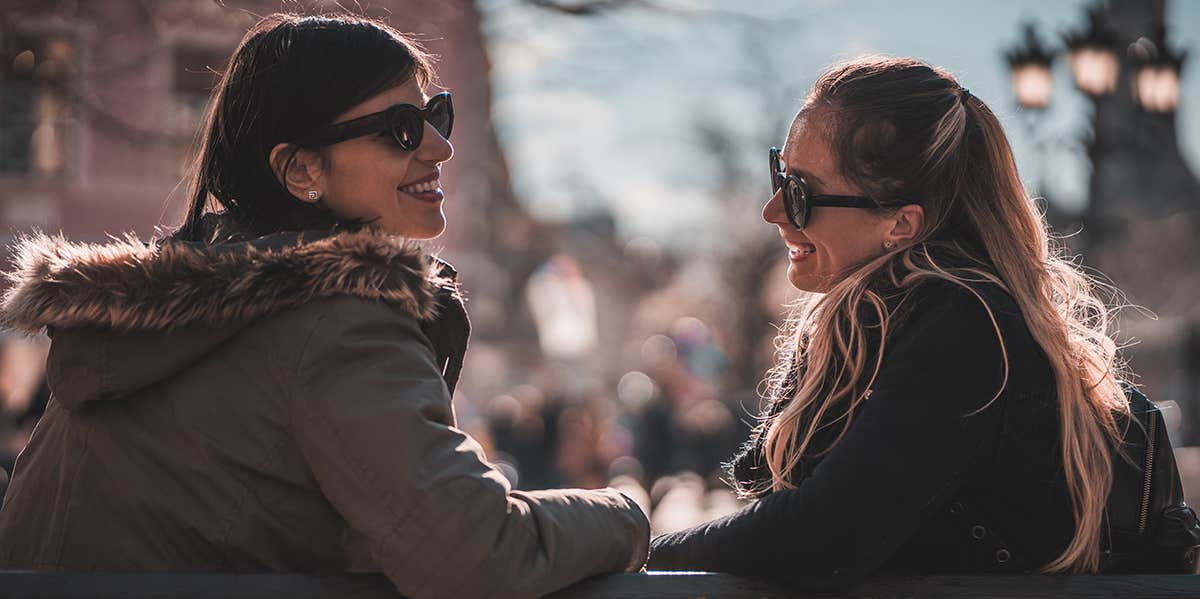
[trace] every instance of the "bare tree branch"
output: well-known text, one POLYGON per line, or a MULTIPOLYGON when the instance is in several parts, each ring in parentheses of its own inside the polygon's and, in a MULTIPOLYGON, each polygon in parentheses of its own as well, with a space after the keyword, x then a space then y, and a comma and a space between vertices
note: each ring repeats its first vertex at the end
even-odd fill
POLYGON ((642 8, 652 8, 654 3, 649 0, 567 0, 563 1, 555 0, 525 0, 532 6, 572 16, 593 16, 611 11, 633 7, 642 8))
POLYGON ((795 18, 762 17, 748 13, 724 8, 687 6, 672 3, 662 0, 523 0, 529 5, 570 16, 589 17, 626 9, 641 9, 649 11, 686 17, 718 18, 747 25, 799 21, 795 18))

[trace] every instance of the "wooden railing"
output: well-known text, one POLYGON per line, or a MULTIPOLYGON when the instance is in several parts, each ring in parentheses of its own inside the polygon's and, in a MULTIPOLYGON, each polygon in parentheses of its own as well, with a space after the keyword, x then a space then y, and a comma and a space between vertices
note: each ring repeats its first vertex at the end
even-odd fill
MULTIPOLYGON (((1167 598, 1200 597, 1200 575, 1046 576, 941 576, 873 579, 840 594, 805 593, 764 582, 722 574, 653 572, 646 574, 614 574, 589 579, 551 595, 552 599, 665 599, 724 598, 733 599, 842 597, 847 599, 874 598, 1025 598, 1167 598)), ((252 599, 267 598, 305 599, 328 598, 355 599, 398 599, 392 585, 381 575, 316 576, 292 574, 0 572, 0 597, 11 599, 111 599, 131 597, 173 599, 252 599)))

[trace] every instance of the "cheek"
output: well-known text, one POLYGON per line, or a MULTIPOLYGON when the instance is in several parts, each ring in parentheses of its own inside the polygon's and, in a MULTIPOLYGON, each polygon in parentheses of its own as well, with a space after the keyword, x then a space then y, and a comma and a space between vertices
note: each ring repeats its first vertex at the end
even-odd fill
POLYGON ((806 228, 806 234, 818 248, 818 254, 825 254, 830 270, 841 270, 868 261, 878 254, 873 236, 875 232, 870 224, 859 218, 849 218, 856 215, 835 213, 820 221, 814 220, 813 226, 806 228))
POLYGON ((395 151, 383 144, 371 142, 356 146, 334 147, 330 157, 330 182, 339 188, 351 192, 376 191, 386 189, 390 190, 402 184, 404 175, 411 160, 411 153, 395 151))
POLYGON ((845 265, 861 262, 863 258, 869 255, 867 248, 864 244, 861 237, 851 233, 844 236, 840 236, 829 240, 825 246, 831 258, 840 264, 845 265))

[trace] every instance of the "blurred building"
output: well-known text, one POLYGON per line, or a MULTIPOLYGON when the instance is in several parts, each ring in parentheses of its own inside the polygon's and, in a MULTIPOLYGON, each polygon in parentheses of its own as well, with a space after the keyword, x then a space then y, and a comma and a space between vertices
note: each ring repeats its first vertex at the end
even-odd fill
MULTIPOLYGON (((187 163, 210 92, 242 34, 258 17, 281 5, 275 1, 113 0, 102 2, 3 0, 0 43, 3 54, 3 77, 0 98, 0 224, 6 231, 34 227, 63 231, 72 238, 97 238, 129 229, 148 236, 155 226, 178 223, 184 207, 187 163)), ((488 201, 516 210, 507 182, 507 174, 490 126, 488 68, 473 2, 373 1, 366 11, 421 39, 440 59, 441 84, 455 92, 459 123, 455 130, 456 158, 445 170, 446 187, 456 192, 447 209, 454 224, 443 242, 452 249, 479 244, 476 229, 488 228, 488 201)), ((338 7, 335 2, 308 2, 295 5, 310 14, 338 7)))

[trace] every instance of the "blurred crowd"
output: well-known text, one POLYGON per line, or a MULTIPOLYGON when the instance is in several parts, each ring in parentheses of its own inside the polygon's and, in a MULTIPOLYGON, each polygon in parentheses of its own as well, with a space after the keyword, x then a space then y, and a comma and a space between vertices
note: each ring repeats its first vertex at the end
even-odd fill
POLYGON ((579 377, 583 369, 561 362, 540 361, 527 369, 524 382, 495 395, 455 399, 460 425, 483 443, 489 457, 517 489, 614 486, 633 498, 650 517, 654 533, 673 531, 737 510, 741 504, 725 482, 722 467, 748 435, 758 409, 758 397, 753 391, 729 392, 726 356, 715 343, 707 326, 695 317, 681 317, 666 331, 646 337, 626 361, 640 367, 609 377, 579 377))

